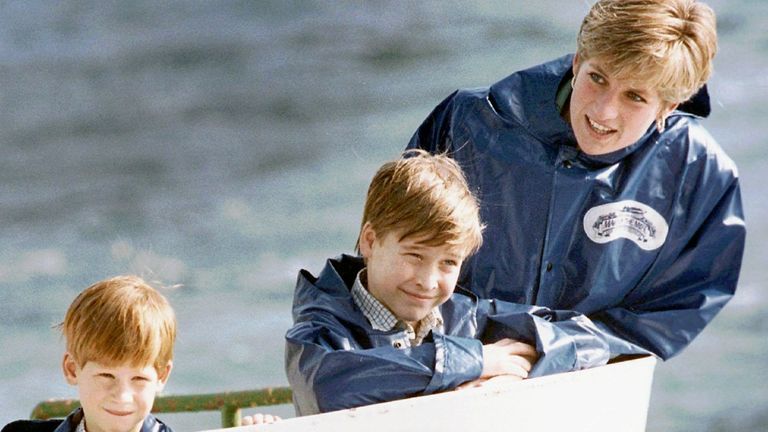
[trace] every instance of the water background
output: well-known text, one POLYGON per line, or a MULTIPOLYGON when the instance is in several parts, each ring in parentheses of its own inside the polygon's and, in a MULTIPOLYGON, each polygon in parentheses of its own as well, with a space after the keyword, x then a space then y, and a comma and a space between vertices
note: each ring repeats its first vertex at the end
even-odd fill
MULTIPOLYGON (((374 2, 269 0, 253 1, 29 1, 0 2, 0 425, 25 416, 44 398, 75 396, 58 369, 64 344, 52 326, 60 321, 73 296, 93 282, 118 273, 134 272, 161 283, 177 312, 180 326, 174 370, 166 394, 202 393, 286 385, 282 364, 284 330, 290 325, 290 302, 297 269, 319 270, 325 258, 353 249, 367 183, 379 164, 396 156, 431 108, 456 88, 487 85, 515 71, 573 51, 576 30, 591 1, 378 1, 374 2)), ((683 355, 657 367, 648 431, 748 431, 768 428, 767 363, 768 204, 764 176, 768 169, 768 107, 768 37, 765 32, 768 3, 755 0, 710 1, 718 13, 721 49, 711 83, 714 113, 706 125, 740 167, 749 234, 738 295, 683 355)), ((162 416, 179 431, 217 427, 218 413, 162 416)), ((271 410, 286 416, 292 413, 286 406, 271 410)))

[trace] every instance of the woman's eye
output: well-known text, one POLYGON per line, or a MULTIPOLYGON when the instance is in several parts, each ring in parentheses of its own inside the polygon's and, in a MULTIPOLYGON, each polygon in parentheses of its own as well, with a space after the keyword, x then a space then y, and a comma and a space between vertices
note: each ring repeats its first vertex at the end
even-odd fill
POLYGON ((604 82, 604 78, 600 75, 596 73, 592 72, 590 73, 589 74, 589 78, 590 77, 592 81, 598 84, 603 84, 604 82))
POLYGON ((633 92, 630 92, 628 96, 634 102, 645 103, 646 101, 643 97, 633 92))

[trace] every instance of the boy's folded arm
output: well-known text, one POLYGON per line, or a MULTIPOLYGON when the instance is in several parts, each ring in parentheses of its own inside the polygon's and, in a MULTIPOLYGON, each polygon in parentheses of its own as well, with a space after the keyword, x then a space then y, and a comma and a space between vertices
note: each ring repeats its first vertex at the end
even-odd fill
POLYGON ((652 354, 652 352, 619 336, 599 319, 600 315, 589 317, 576 311, 566 310, 553 310, 543 307, 492 300, 484 300, 487 313, 485 326, 481 338, 486 342, 508 337, 535 345, 540 357, 531 372, 531 377, 601 366, 618 355, 635 354, 652 354))
POLYGON ((479 377, 482 370, 482 345, 478 340, 440 335, 434 335, 434 342, 426 342, 416 347, 400 349, 388 346, 362 349, 347 330, 341 326, 332 328, 305 321, 293 327, 286 336, 286 369, 294 394, 294 400, 299 414, 303 415, 336 410, 395 400, 454 388, 462 383, 479 377))

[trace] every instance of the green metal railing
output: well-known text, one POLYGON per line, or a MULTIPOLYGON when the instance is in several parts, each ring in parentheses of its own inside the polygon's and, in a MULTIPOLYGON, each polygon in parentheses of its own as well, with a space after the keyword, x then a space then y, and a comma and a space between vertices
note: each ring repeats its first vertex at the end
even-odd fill
MULTIPOLYGON (((240 426, 242 408, 248 408, 291 403, 291 390, 287 387, 277 387, 257 390, 206 394, 175 395, 159 396, 155 399, 152 413, 168 413, 214 411, 221 411, 222 428, 240 426)), ((79 401, 75 399, 60 399, 40 402, 34 409, 31 415, 31 419, 44 419, 65 417, 73 410, 79 406, 79 401)))

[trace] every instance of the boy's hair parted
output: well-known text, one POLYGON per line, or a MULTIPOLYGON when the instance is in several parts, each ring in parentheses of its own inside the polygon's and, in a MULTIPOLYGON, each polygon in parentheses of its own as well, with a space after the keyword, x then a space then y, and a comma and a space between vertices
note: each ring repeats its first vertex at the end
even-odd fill
MULTIPOLYGON (((422 150, 406 150, 401 158, 383 164, 373 178, 368 189, 361 226, 369 223, 378 237, 397 231, 400 235, 399 241, 409 237, 424 238, 423 243, 432 246, 447 244, 464 250, 468 256, 477 251, 481 245, 484 226, 480 219, 478 201, 470 190, 465 177, 458 163, 445 154, 434 155, 422 150)), ((357 248, 358 252, 360 241, 358 237, 357 248)))
POLYGON ((60 327, 65 338, 67 350, 81 368, 89 361, 95 361, 107 365, 128 364, 132 366, 141 366, 152 365, 159 372, 163 371, 173 358, 173 350, 176 334, 176 320, 174 312, 165 297, 137 276, 126 275, 112 278, 97 282, 81 292, 71 304, 60 327))
POLYGON ((664 101, 674 104, 686 101, 708 81, 712 70, 712 61, 717 51, 716 17, 712 9, 705 4, 694 0, 599 0, 592 7, 582 23, 577 40, 577 53, 581 59, 600 58, 619 77, 645 82, 657 90, 664 101))

